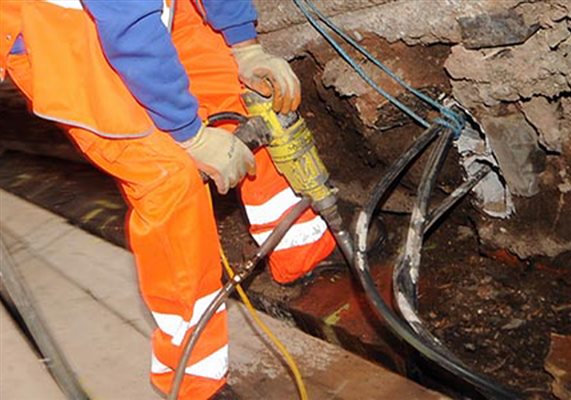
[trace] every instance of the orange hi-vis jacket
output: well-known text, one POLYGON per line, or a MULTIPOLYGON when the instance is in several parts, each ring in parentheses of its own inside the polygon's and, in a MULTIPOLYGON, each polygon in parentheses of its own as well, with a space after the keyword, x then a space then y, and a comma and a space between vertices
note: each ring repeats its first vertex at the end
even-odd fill
POLYGON ((46 119, 86 129, 105 137, 141 137, 150 133, 154 128, 152 121, 143 107, 137 102, 116 72, 112 68, 107 61, 100 46, 93 46, 92 43, 98 43, 96 27, 89 15, 82 8, 64 7, 45 1, 2 0, 0 4, 0 32, 3 38, 0 49, 0 68, 4 79, 8 56, 17 35, 21 32, 25 38, 26 49, 31 61, 33 110, 34 114, 46 119), (82 35, 69 36, 71 32, 82 32, 82 35), (62 76, 66 79, 56 79, 62 76))

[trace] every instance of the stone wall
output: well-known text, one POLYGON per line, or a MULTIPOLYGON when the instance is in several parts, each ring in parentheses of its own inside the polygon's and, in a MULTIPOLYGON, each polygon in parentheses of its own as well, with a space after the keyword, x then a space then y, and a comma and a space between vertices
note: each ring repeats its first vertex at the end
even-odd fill
MULTIPOLYGON (((414 86, 434 95, 448 92, 474 114, 487 134, 510 190, 515 195, 516 215, 507 221, 491 220, 483 215, 477 222, 482 243, 506 247, 522 258, 540 255, 554 257, 571 251, 571 5, 568 0, 393 0, 361 0, 357 1, 323 0, 314 3, 355 39, 373 52, 414 86)), ((407 121, 386 107, 386 102, 360 79, 327 45, 306 22, 290 0, 257 0, 260 17, 259 29, 263 43, 274 52, 292 60, 308 56, 317 64, 314 71, 300 70, 299 74, 312 73, 321 99, 331 111, 351 120, 351 124, 380 158, 389 158, 396 149, 392 140, 378 139, 380 130, 407 126, 407 121), (339 101, 346 103, 340 109, 339 101)), ((389 82, 368 63, 362 60, 361 65, 394 95, 406 99, 405 94, 389 82)))

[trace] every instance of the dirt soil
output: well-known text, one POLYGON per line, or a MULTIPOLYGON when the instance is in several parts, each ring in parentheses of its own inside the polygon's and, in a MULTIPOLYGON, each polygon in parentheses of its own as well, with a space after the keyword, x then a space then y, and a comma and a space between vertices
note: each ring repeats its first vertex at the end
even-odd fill
MULTIPOLYGON (((523 262, 501 250, 482 254, 469 218, 459 210, 427 240, 424 249, 421 276, 420 311, 432 332, 466 363, 478 371, 539 399, 555 399, 550 393, 551 376, 544 370, 544 361, 549 351, 550 333, 571 334, 571 264, 557 266, 538 261, 523 262)), ((478 216, 464 208, 473 219, 478 216)))

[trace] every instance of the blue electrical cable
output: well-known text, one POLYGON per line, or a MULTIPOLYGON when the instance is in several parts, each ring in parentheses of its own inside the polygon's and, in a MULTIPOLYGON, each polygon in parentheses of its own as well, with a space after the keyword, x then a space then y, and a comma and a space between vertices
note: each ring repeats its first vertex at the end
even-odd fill
POLYGON ((305 7, 299 0, 293 0, 311 24, 332 46, 342 57, 345 61, 349 63, 354 70, 376 91, 409 116, 426 128, 430 127, 430 123, 425 120, 401 102, 381 88, 377 85, 357 63, 357 62, 348 55, 341 47, 316 21, 305 7))
MULTIPOLYGON (((412 93, 426 103, 439 110, 445 119, 440 118, 433 121, 448 127, 458 136, 464 125, 464 120, 457 114, 448 108, 442 105, 433 99, 412 87, 403 80, 389 68, 356 42, 326 17, 314 4, 307 0, 304 0, 319 18, 326 25, 362 54, 370 61, 382 70, 405 89, 412 93)), ((340 54, 359 74, 367 83, 371 84, 371 79, 323 28, 319 26, 317 22, 311 15, 305 6, 298 0, 294 0, 295 3, 313 26, 317 29, 340 54)), ((428 123, 407 107, 401 104, 397 104, 396 100, 374 84, 372 85, 374 89, 418 122, 423 121, 422 125, 426 127, 428 123)))
POLYGON ((341 56, 358 74, 363 79, 376 91, 398 108, 425 128, 429 127, 431 124, 416 113, 407 106, 378 86, 362 68, 317 21, 303 3, 306 3, 322 22, 330 29, 338 35, 353 47, 366 58, 388 75, 392 79, 408 91, 437 110, 441 113, 441 118, 437 118, 433 122, 447 127, 453 131, 455 138, 459 137, 466 121, 458 114, 411 86, 339 28, 310 1, 306 0, 293 0, 296 5, 315 29, 324 37, 341 56))

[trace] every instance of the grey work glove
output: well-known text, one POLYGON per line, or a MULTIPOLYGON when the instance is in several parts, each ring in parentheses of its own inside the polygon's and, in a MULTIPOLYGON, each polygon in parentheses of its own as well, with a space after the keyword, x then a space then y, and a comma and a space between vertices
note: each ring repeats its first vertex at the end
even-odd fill
POLYGON ((251 175, 255 174, 255 161, 254 156, 246 145, 231 133, 221 128, 207 127, 203 126, 198 133, 192 138, 184 142, 179 143, 195 161, 198 168, 211 178, 214 182, 220 194, 226 194, 230 188, 235 187, 247 173, 251 175))
POLYGON ((266 97, 273 96, 273 108, 275 112, 287 113, 297 109, 301 101, 301 92, 299 80, 287 62, 283 59, 266 53, 260 44, 249 44, 251 45, 233 47, 232 52, 238 65, 239 75, 240 80, 249 88, 258 93, 266 97))

